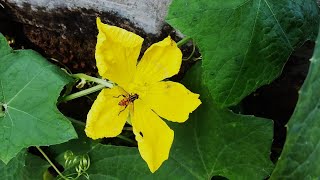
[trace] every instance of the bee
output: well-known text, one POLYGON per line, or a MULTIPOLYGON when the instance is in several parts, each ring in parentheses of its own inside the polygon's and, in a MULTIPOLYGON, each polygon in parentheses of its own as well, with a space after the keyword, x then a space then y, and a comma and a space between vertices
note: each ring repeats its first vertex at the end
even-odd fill
POLYGON ((120 106, 125 106, 123 110, 120 111, 118 115, 123 111, 126 109, 129 104, 134 102, 135 100, 139 98, 139 95, 137 94, 129 94, 128 96, 122 95, 121 95, 117 97, 116 98, 120 97, 120 96, 125 97, 117 104, 120 106))

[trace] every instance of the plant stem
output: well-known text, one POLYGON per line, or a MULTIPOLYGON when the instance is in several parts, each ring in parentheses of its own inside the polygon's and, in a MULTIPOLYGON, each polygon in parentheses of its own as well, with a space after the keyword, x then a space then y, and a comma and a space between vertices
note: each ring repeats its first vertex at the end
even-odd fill
POLYGON ((187 59, 183 59, 183 60, 188 61, 191 57, 192 59, 193 54, 194 56, 195 49, 195 45, 193 43, 193 49, 191 53, 187 59))
POLYGON ((106 85, 104 86, 109 88, 113 87, 113 84, 102 79, 93 77, 82 73, 77 73, 79 74, 72 74, 71 76, 75 78, 82 79, 84 79, 88 81, 95 82, 99 84, 106 85))
MULTIPOLYGON (((117 138, 119 138, 128 142, 132 144, 136 145, 136 142, 132 140, 131 139, 126 137, 122 135, 118 135, 117 138)), ((70 121, 81 126, 85 127, 86 124, 84 122, 80 121, 70 118, 69 119, 70 121)), ((124 126, 124 130, 127 130, 125 129, 126 127, 125 127, 124 126)), ((129 128, 131 127, 127 127, 128 128, 129 128)))
POLYGON ((124 127, 123 130, 129 131, 133 131, 133 128, 131 127, 124 127))
POLYGON ((136 145, 136 142, 131 139, 126 137, 122 135, 121 135, 116 136, 120 139, 124 140, 134 145, 136 145))
POLYGON ((62 179, 68 180, 69 179, 65 177, 58 169, 52 162, 49 158, 39 146, 35 146, 38 150, 44 157, 48 162, 54 169, 62 179))
POLYGON ((61 100, 61 102, 64 102, 72 100, 80 97, 85 96, 89 94, 93 93, 102 89, 106 87, 105 85, 100 84, 95 86, 94 86, 90 88, 77 92, 63 97, 61 100))
POLYGON ((79 125, 85 127, 86 124, 84 122, 80 121, 70 118, 67 119, 74 123, 79 125))
POLYGON ((186 37, 184 38, 177 43, 177 46, 180 47, 187 43, 190 39, 191 41, 191 37, 186 37))

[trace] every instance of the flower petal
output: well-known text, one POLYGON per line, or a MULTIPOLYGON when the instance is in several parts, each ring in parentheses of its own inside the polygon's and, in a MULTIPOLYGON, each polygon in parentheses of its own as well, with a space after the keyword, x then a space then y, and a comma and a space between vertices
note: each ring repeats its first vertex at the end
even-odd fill
POLYGON ((96 50, 95 54, 97 66, 100 75, 104 78, 106 78, 124 87, 130 82, 135 72, 136 68, 137 61, 143 41, 143 38, 133 33, 118 27, 105 24, 101 22, 100 18, 97 18, 97 25, 99 32, 97 39, 96 50))
POLYGON ((185 122, 188 118, 190 113, 196 109, 201 103, 200 99, 198 94, 193 93, 186 88, 186 87, 179 83, 168 81, 162 81, 164 82, 159 82, 149 86, 147 92, 141 98, 145 104, 146 104, 160 116, 168 120, 176 122, 185 122))
POLYGON ((87 116, 87 121, 85 131, 88 137, 95 139, 106 137, 114 137, 120 134, 122 130, 128 116, 129 112, 129 108, 125 108, 124 106, 119 106, 118 103, 123 99, 122 94, 126 94, 121 88, 117 87, 113 87, 112 89, 103 89, 99 94, 97 98, 94 102, 87 116))
POLYGON ((178 73, 181 65, 182 59, 182 55, 181 51, 177 46, 175 42, 169 36, 162 41, 154 44, 149 48, 147 50, 139 63, 137 67, 136 76, 135 82, 150 83, 157 82, 170 77, 178 73))
POLYGON ((155 114, 152 110, 148 108, 143 104, 141 100, 136 100, 134 103, 134 110, 133 115, 131 119, 134 133, 136 137, 138 144, 138 148, 141 155, 148 165, 149 168, 152 173, 156 171, 161 165, 164 161, 168 159, 170 150, 174 137, 174 133, 160 117, 155 114))

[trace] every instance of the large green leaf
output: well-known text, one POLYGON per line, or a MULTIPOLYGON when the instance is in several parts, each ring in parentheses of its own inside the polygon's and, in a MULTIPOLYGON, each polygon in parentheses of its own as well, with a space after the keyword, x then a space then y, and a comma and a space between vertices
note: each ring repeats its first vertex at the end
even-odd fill
POLYGON ((273 173, 271 179, 320 179, 320 168, 319 164, 320 160, 320 35, 318 39, 313 57, 312 57, 308 75, 299 93, 299 99, 295 110, 287 126, 287 137, 284 148, 273 173))
POLYGON ((235 114, 228 110, 216 108, 207 90, 201 84, 201 65, 197 63, 197 66, 189 73, 185 80, 185 84, 194 92, 200 93, 202 104, 190 117, 188 121, 184 123, 169 123, 175 132, 174 143, 172 147, 169 160, 164 163, 160 169, 153 174, 151 174, 146 164, 141 158, 136 148, 122 147, 99 145, 95 146, 89 153, 91 160, 91 166, 88 171, 88 173, 92 179, 103 179, 108 178, 129 179, 210 179, 214 176, 223 176, 232 179, 262 179, 270 174, 273 168, 273 165, 269 158, 271 143, 272 143, 273 127, 271 120, 264 119, 251 116, 246 116, 235 114))
POLYGON ((0 160, 7 163, 22 149, 31 146, 49 145, 61 143, 77 137, 76 133, 72 125, 58 110, 56 106, 57 99, 64 85, 70 81, 66 74, 62 70, 46 61, 45 59, 35 52, 30 50, 22 50, 14 51, 8 46, 4 38, 0 33, 0 112, 0 160))
POLYGON ((24 150, 21 151, 21 152, 6 165, 5 163, 1 162, 0 163, 0 179, 3 180, 31 180, 42 179, 43 175, 45 172, 50 166, 47 162, 38 157, 28 153, 24 150))
POLYGON ((182 125, 176 123, 174 127, 175 133, 175 142, 172 151, 172 157, 195 175, 204 179, 208 179, 215 175, 224 176, 231 179, 261 179, 266 176, 272 171, 273 167, 272 163, 269 158, 273 134, 273 124, 271 120, 251 116, 247 116, 235 114, 227 109, 221 109, 216 107, 207 89, 201 82, 202 68, 199 62, 184 79, 184 83, 191 91, 200 93, 202 104, 195 112, 191 114, 190 119, 182 125))
POLYGON ((167 20, 171 25, 179 30, 184 34, 193 38, 200 49, 203 59, 203 79, 215 101, 218 105, 224 107, 236 104, 249 94, 259 87, 269 83, 277 77, 281 72, 284 65, 292 51, 308 39, 315 38, 318 26, 318 7, 315 0, 215 0, 211 1, 205 0, 173 0, 169 10, 167 20))
POLYGON ((8 45, 5 37, 0 33, 0 55, 3 56, 8 54, 11 53, 12 49, 8 45))

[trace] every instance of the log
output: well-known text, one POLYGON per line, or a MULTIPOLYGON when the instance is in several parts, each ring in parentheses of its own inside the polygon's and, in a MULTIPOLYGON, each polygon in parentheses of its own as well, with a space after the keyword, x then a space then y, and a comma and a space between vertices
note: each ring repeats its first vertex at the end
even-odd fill
POLYGON ((90 74, 97 71, 95 66, 94 53, 95 48, 97 31, 95 18, 100 16, 103 22, 123 28, 142 36, 145 40, 143 47, 143 51, 151 44, 162 39, 170 34, 175 37, 175 32, 164 20, 171 0, 136 0, 132 1, 120 0, 5 0, 0 1, 4 8, 0 8, 0 13, 6 14, 6 18, 18 22, 22 24, 23 32, 30 42, 49 58, 56 59, 71 69, 74 73, 78 72, 82 72, 90 74))

